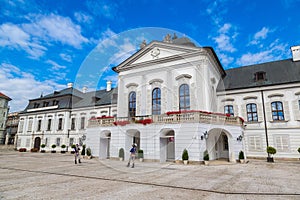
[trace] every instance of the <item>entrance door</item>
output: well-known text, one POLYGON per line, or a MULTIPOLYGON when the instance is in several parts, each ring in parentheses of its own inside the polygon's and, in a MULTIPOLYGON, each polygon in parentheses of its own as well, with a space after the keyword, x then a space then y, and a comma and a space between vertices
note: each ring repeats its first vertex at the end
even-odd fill
POLYGON ((174 137, 169 137, 167 143, 167 161, 174 161, 175 159, 175 146, 174 137))
POLYGON ((40 146, 41 144, 40 145, 41 141, 40 137, 36 137, 34 141, 34 148, 38 148, 36 149, 40 150, 40 146))

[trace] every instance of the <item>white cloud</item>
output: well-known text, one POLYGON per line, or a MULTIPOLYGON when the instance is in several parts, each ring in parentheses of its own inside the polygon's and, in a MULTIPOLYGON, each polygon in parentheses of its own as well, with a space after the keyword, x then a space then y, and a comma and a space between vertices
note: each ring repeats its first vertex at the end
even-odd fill
POLYGON ((0 80, 1 78, 0 87, 0 91, 11 98, 13 99, 10 102, 10 112, 19 111, 24 110, 28 103, 28 100, 31 99, 38 98, 42 93, 45 94, 51 93, 55 90, 59 90, 65 88, 65 86, 56 83, 51 80, 44 81, 40 81, 36 80, 32 74, 25 72, 21 71, 18 67, 8 63, 2 63, 0 66, 0 80))
POLYGON ((126 38, 123 40, 123 44, 120 44, 118 47, 118 52, 111 56, 109 63, 112 64, 118 64, 120 63, 129 57, 134 53, 136 52, 137 48, 129 39, 130 38, 126 38))
POLYGON ((93 15, 100 16, 102 16, 109 19, 114 19, 117 14, 117 4, 114 3, 110 1, 101 0, 103 1, 93 0, 89 0, 86 3, 88 10, 93 13, 93 15))
POLYGON ((69 55, 62 53, 58 55, 64 60, 68 62, 72 62, 72 57, 69 55))
POLYGON ((79 22, 81 23, 85 23, 90 24, 93 20, 93 18, 89 15, 85 14, 81 12, 75 12, 74 15, 75 19, 79 22))
POLYGON ((218 31, 219 35, 215 37, 213 37, 213 41, 214 40, 216 44, 217 42, 217 46, 219 50, 220 51, 224 51, 231 52, 231 53, 236 51, 236 48, 232 45, 233 41, 236 37, 237 36, 237 32, 233 31, 230 31, 233 29, 231 24, 226 23, 221 27, 220 27, 218 31))
POLYGON ((45 62, 51 65, 51 70, 55 70, 55 71, 59 70, 64 69, 67 67, 65 66, 60 65, 55 62, 51 60, 48 60, 45 62))
POLYGON ((288 44, 281 43, 280 44, 278 39, 276 39, 276 40, 263 49, 259 48, 259 52, 251 53, 249 52, 243 55, 237 60, 237 64, 240 65, 248 65, 261 63, 268 62, 276 60, 280 60, 289 55, 289 49, 288 44))
POLYGON ((227 67, 228 65, 234 61, 234 58, 225 54, 221 53, 219 54, 218 55, 220 60, 223 66, 223 67, 227 67))
POLYGON ((275 31, 273 30, 268 29, 270 28, 263 27, 262 29, 254 34, 252 41, 249 42, 250 45, 255 45, 259 44, 262 40, 266 39, 268 34, 271 32, 275 31))
POLYGON ((37 58, 43 55, 47 48, 43 46, 37 41, 32 38, 29 34, 25 32, 18 26, 13 24, 7 23, 6 24, 2 24, 0 27, 0 46, 4 47, 13 48, 20 50, 22 49, 28 53, 32 58, 37 58))
POLYGON ((81 48, 81 45, 88 42, 88 39, 81 35, 81 26, 74 24, 70 18, 52 14, 49 15, 39 15, 29 16, 32 22, 32 23, 22 25, 23 29, 27 32, 33 36, 37 37, 47 42, 50 41, 54 41, 58 42, 72 46, 76 48, 81 48))

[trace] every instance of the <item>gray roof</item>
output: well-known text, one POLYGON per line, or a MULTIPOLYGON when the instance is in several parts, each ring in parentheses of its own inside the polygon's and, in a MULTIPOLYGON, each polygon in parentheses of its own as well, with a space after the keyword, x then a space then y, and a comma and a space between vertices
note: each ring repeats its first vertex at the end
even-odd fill
MULTIPOLYGON (((294 63, 291 58, 286 60, 282 60, 247 66, 225 70, 226 74, 223 80, 224 84, 225 90, 229 90, 249 88, 274 85, 283 84, 288 84, 293 83, 300 82, 300 61, 294 63), (253 75, 257 72, 266 72, 266 77, 265 81, 255 81, 255 76, 253 75)), ((222 90, 222 83, 219 82, 218 91, 222 90)))
MULTIPOLYGON (((112 104, 116 103, 117 99, 117 90, 116 88, 109 91, 104 90, 100 90, 89 92, 84 93, 74 88, 68 88, 58 91, 54 91, 53 93, 42 96, 39 98, 29 100, 29 102, 26 108, 25 109, 22 113, 26 113, 28 109, 38 108, 42 108, 44 104, 44 102, 49 102, 49 106, 53 106, 53 101, 58 101, 58 108, 53 108, 56 109, 66 109, 86 107, 93 106, 98 106, 112 104), (35 104, 39 104, 39 106, 35 108, 35 104)), ((38 112, 43 112, 43 110, 42 110, 38 112)))

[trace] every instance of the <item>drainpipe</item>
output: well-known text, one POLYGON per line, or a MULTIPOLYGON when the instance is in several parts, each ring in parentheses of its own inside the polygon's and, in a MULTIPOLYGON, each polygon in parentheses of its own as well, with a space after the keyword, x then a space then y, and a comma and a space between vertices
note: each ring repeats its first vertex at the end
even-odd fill
MULTIPOLYGON (((265 108, 264 97, 263 90, 261 90, 262 102, 263 109, 264 123, 265 132, 266 140, 267 147, 269 146, 268 137, 267 128, 266 115, 265 108)), ((270 157, 270 156, 269 152, 268 155, 268 161, 270 157)))

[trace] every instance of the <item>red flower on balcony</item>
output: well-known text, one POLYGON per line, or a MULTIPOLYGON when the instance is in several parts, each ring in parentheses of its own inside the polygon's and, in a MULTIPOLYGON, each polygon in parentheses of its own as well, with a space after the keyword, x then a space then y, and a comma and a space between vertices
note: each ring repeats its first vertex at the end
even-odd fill
POLYGON ((144 120, 140 120, 136 121, 136 123, 140 123, 144 125, 149 124, 151 124, 153 122, 152 119, 142 119, 144 120))
POLYGON ((104 119, 115 118, 112 116, 102 116, 100 117, 95 118, 97 119, 104 119))
POLYGON ((124 126, 128 124, 130 124, 130 122, 128 121, 116 121, 112 123, 116 126, 120 125, 118 126, 124 126))

